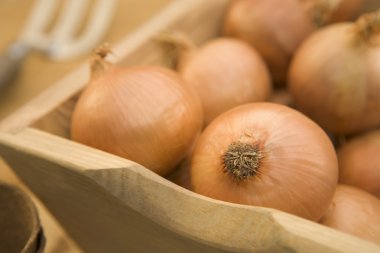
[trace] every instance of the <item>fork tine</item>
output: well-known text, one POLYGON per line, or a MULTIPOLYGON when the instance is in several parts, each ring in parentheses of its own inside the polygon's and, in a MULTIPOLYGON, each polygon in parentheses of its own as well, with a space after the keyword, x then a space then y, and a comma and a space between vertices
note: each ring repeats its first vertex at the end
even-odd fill
POLYGON ((112 20, 112 15, 116 6, 116 0, 96 0, 97 2, 94 7, 91 14, 89 19, 83 32, 80 36, 70 41, 65 41, 65 43, 60 44, 59 47, 52 48, 49 55, 55 59, 63 60, 61 59, 69 59, 86 51, 96 46, 97 45, 109 26, 109 25, 112 20))
POLYGON ((58 0, 37 0, 33 7, 26 23, 25 22, 25 27, 21 33, 19 41, 22 41, 32 47, 40 48, 44 48, 49 42, 49 38, 45 35, 45 31, 53 18, 54 11, 58 5, 58 0))
POLYGON ((68 40, 72 38, 79 28, 84 19, 84 15, 90 3, 89 0, 65 0, 65 4, 61 12, 58 20, 50 36, 53 41, 68 40))

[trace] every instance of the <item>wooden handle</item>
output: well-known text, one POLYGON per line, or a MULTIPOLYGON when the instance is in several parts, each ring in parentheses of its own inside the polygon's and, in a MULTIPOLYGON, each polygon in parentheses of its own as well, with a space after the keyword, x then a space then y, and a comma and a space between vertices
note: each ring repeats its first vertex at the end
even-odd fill
POLYGON ((16 43, 11 46, 4 54, 0 56, 0 90, 2 90, 12 83, 17 76, 20 70, 23 61, 29 50, 25 45, 18 43, 16 43))

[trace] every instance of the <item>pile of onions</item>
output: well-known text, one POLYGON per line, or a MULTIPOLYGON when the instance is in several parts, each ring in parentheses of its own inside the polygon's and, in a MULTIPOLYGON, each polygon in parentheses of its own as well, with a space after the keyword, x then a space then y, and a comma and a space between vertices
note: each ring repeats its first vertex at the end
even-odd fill
POLYGON ((380 130, 374 130, 356 137, 343 144, 338 150, 339 176, 339 182, 349 185, 352 185, 365 190, 380 198, 380 130))
POLYGON ((228 36, 233 36, 248 42, 259 51, 268 65, 275 83, 284 82, 286 75, 287 68, 291 56, 302 40, 316 29, 312 21, 305 11, 301 1, 295 0, 280 0, 276 1, 260 0, 255 1, 251 0, 236 0, 231 2, 226 14, 223 33, 228 36))
POLYGON ((269 67, 273 79, 276 84, 284 84, 286 80, 287 71, 292 55, 304 39, 319 27, 331 21, 336 21, 349 20, 355 13, 358 7, 362 4, 363 0, 261 0, 233 0, 229 6, 225 18, 223 32, 225 35, 239 38, 248 42, 262 55, 269 67))
POLYGON ((337 158, 332 144, 325 132, 311 120, 295 110, 283 105, 265 102, 258 102, 236 107, 220 115, 201 134, 196 144, 191 161, 191 179, 192 189, 196 192, 213 198, 230 202, 274 208, 315 221, 319 220, 327 209, 333 196, 337 182, 338 174, 337 158))
POLYGON ((139 163, 157 173, 164 176, 179 163, 188 153, 200 131, 203 123, 201 104, 196 94, 186 88, 184 82, 176 72, 161 67, 145 66, 123 68, 114 66, 104 59, 108 51, 101 47, 93 57, 91 65, 91 79, 87 87, 81 95, 72 116, 71 135, 73 140, 129 159, 139 163))
POLYGON ((291 65, 288 85, 297 108, 309 116, 327 130, 336 133, 349 134, 375 127, 380 125, 380 46, 376 41, 380 26, 379 13, 371 13, 362 17, 355 23, 345 23, 333 24, 314 33, 304 42, 295 55, 291 65))
POLYGON ((321 220, 320 223, 336 229, 376 243, 380 244, 380 200, 368 193, 360 189, 350 186, 342 185, 338 185, 331 204, 329 208, 321 220))
POLYGON ((205 125, 209 124, 214 118, 223 112, 236 106, 247 103, 267 100, 271 92, 271 82, 268 70, 260 55, 248 44, 242 41, 231 38, 217 38, 208 41, 200 47, 196 47, 189 39, 182 34, 170 34, 166 40, 175 45, 178 50, 177 65, 177 70, 189 86, 194 89, 200 97, 203 107, 205 125))

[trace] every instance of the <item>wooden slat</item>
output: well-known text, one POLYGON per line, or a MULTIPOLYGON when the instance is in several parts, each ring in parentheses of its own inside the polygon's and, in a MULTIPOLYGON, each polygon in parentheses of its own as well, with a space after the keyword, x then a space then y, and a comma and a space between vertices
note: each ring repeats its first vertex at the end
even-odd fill
POLYGON ((87 252, 312 252, 379 252, 379 246, 306 220, 272 209, 238 205, 210 199, 184 189, 176 185, 133 162, 33 129, 26 129, 16 134, 0 133, 0 152, 19 175, 59 220, 74 240, 87 252))

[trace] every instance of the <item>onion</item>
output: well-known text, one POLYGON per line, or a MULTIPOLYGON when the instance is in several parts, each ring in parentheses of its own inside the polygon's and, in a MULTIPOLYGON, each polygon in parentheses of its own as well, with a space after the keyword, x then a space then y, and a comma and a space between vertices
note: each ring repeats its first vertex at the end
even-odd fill
POLYGON ((298 108, 317 122, 324 128, 335 133, 348 134, 366 130, 380 125, 380 49, 379 44, 373 43, 374 39, 379 38, 377 34, 380 23, 379 14, 375 13, 364 16, 355 23, 340 23, 322 29, 309 37, 298 50, 292 62, 289 77, 289 89, 298 108))
POLYGON ((102 48, 97 51, 91 63, 92 70, 90 82, 77 103, 72 117, 71 134, 72 140, 121 156, 139 163, 159 174, 164 175, 174 168, 179 161, 186 156, 200 131, 203 122, 200 101, 195 94, 185 88, 184 81, 173 71, 161 67, 143 66, 124 68, 113 66, 103 58, 108 54, 102 48))
POLYGON ((247 103, 267 100, 271 92, 271 82, 268 70, 260 55, 248 44, 240 40, 229 38, 218 38, 210 40, 197 49, 188 38, 181 34, 171 34, 166 40, 175 45, 179 51, 177 62, 177 69, 188 85, 195 89, 200 98, 203 105, 204 119, 204 124, 207 125, 217 116, 223 112, 236 106, 247 103))
POLYGON ((297 111, 286 106, 272 103, 260 102, 239 106, 224 113, 217 118, 206 128, 197 141, 191 160, 191 177, 192 189, 196 192, 209 197, 230 202, 274 208, 315 221, 319 220, 328 207, 333 195, 337 183, 338 171, 337 158, 331 142, 322 129, 312 121, 297 111))
POLYGON ((284 84, 286 81, 287 70, 292 56, 295 51, 303 40, 320 26, 325 24, 331 20, 336 21, 346 20, 352 17, 357 7, 364 0, 267 0, 232 0, 227 10, 223 27, 223 34, 239 38, 248 42, 262 55, 269 67, 273 79, 276 84, 284 84))
POLYGON ((320 223, 336 229, 376 243, 380 244, 380 200, 368 193, 355 187, 343 185, 338 185, 333 199, 329 208, 321 220, 320 223))
POLYGON ((359 15, 369 12, 372 12, 378 10, 380 7, 380 1, 378 0, 364 0, 364 2, 359 10, 359 15))
POLYGON ((358 14, 359 9, 363 6, 363 3, 368 0, 307 0, 314 3, 314 13, 316 18, 319 19, 321 25, 331 24, 332 23, 352 20, 356 18, 358 14))
POLYGON ((299 0, 280 0, 276 1, 260 0, 236 0, 231 2, 226 14, 223 31, 225 35, 239 38, 248 42, 262 55, 269 67, 273 79, 276 83, 285 81, 287 68, 291 56, 302 40, 316 28, 299 0))
POLYGON ((380 130, 374 130, 351 139, 340 147, 338 151, 339 172, 339 181, 344 184, 352 185, 365 190, 380 198, 380 130))

